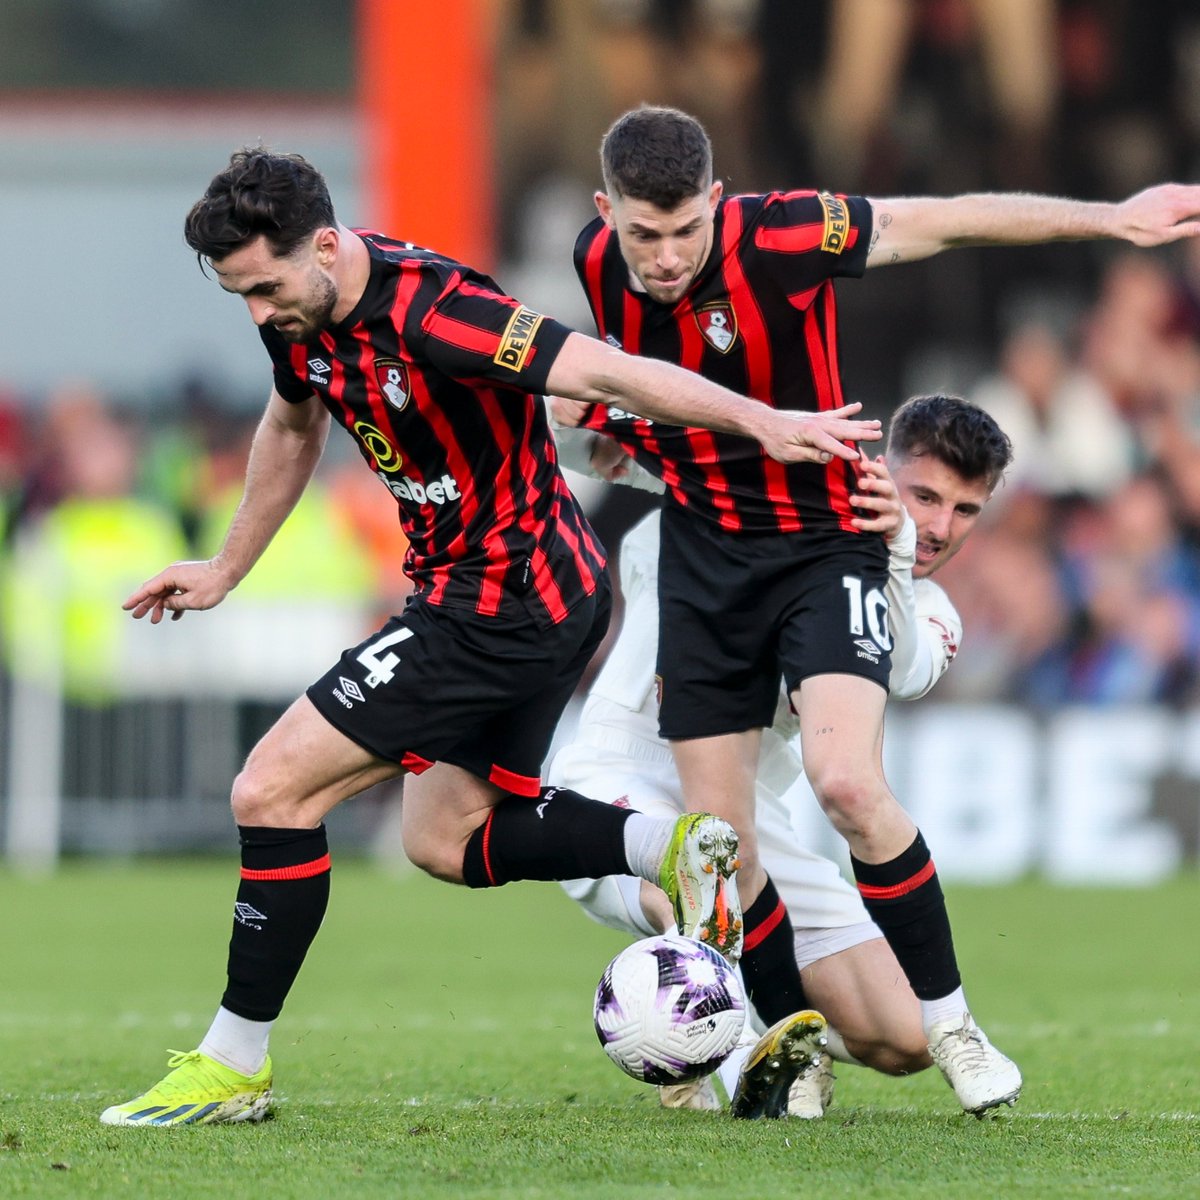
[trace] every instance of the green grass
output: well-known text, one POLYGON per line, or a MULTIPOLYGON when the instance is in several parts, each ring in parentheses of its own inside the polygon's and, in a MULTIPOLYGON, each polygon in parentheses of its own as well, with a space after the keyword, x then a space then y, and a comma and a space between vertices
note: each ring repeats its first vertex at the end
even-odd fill
POLYGON ((586 921, 553 885, 524 884, 483 895, 345 860, 336 864, 331 912, 273 1037, 278 1117, 260 1126, 161 1130, 103 1128, 95 1120, 102 1107, 140 1092, 163 1072, 167 1047, 189 1049, 198 1041, 219 999, 235 874, 232 861, 70 865, 52 880, 0 878, 0 1196, 326 1197, 342 1195, 424 1197, 821 1197, 1194 1197, 1200 1194, 1200 881, 1192 876, 1146 891, 1057 890, 1035 883, 1001 889, 949 889, 964 971, 980 1022, 1020 1063, 1028 1083, 1019 1107, 985 1123, 963 1115, 935 1073, 897 1080, 840 1067, 837 1100, 824 1122, 735 1123, 723 1115, 660 1111, 653 1092, 626 1079, 603 1057, 590 1026, 591 989, 621 938, 586 921))

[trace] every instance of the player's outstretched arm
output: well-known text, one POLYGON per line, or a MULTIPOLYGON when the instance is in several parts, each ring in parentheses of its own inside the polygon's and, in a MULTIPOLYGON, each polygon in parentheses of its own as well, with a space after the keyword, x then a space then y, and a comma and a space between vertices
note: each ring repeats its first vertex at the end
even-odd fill
POLYGON ((124 602, 123 608, 139 619, 149 614, 153 624, 159 623, 167 612, 177 621, 184 611, 213 608, 247 575, 295 505, 319 462, 329 427, 329 414, 315 397, 301 404, 290 404, 273 390, 266 410, 256 432, 249 457, 243 496, 220 550, 211 560, 176 562, 146 582, 124 602))
POLYGON ((1059 241, 1103 239, 1123 240, 1144 248, 1200 235, 1200 185, 1165 184, 1151 187, 1119 203, 1092 202, 1022 193, 978 193, 946 198, 922 197, 871 199, 874 219, 867 267, 917 261, 957 246, 1038 244, 1059 241))
POLYGON ((880 421, 853 419, 862 405, 851 405, 821 413, 780 411, 719 386, 697 374, 660 360, 629 355, 597 340, 575 332, 568 338, 550 370, 546 386, 555 395, 582 402, 611 404, 657 421, 743 435, 757 439, 771 457, 783 462, 827 462, 836 457, 853 461, 860 454, 849 442, 878 440, 882 437, 880 421))

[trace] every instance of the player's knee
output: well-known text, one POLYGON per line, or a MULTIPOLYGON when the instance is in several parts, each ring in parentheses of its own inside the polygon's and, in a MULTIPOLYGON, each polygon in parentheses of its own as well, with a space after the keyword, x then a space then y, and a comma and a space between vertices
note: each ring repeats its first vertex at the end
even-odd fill
POLYGON ((839 833, 845 836, 868 833, 880 813, 881 805, 888 794, 874 774, 839 765, 826 765, 808 773, 810 782, 823 810, 839 833))
POLYGON ((273 773, 256 769, 253 765, 247 764, 234 780, 231 797, 231 805, 234 817, 238 825, 272 828, 291 828, 300 826, 295 807, 281 791, 273 779, 273 773))

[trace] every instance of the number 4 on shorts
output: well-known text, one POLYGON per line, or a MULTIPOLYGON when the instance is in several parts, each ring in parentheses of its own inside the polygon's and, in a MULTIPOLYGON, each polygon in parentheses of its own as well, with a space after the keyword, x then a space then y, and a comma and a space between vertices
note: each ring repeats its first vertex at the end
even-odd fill
POLYGON ((397 654, 389 653, 380 658, 380 652, 412 637, 413 633, 410 629, 402 628, 383 636, 368 645, 357 655, 357 659, 369 672, 365 680, 367 686, 374 688, 381 683, 390 683, 394 677, 394 670, 401 660, 397 654))

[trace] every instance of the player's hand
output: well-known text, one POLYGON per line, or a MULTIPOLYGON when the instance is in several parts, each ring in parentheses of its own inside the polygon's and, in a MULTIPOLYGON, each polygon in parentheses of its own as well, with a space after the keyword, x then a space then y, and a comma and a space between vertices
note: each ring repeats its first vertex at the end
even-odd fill
POLYGON ((590 407, 588 403, 573 400, 553 395, 548 397, 552 422, 559 427, 569 428, 578 427, 583 421, 590 407))
POLYGON ((593 440, 590 456, 590 465, 593 472, 601 478, 609 482, 615 482, 628 477, 630 457, 624 449, 614 440, 608 436, 598 435, 593 440))
POLYGON ((232 586, 228 578, 212 560, 176 562, 142 585, 121 606, 137 620, 149 614, 152 624, 158 624, 169 611, 172 620, 180 620, 184 611, 210 609, 226 597, 232 586))
POLYGON ((852 419, 861 409, 861 403, 853 403, 839 408, 817 413, 772 409, 763 405, 760 421, 761 427, 756 436, 770 456, 780 462, 806 462, 828 463, 835 457, 851 461, 860 458, 858 447, 846 443, 879 440, 882 436, 881 421, 852 419))
POLYGON ((887 541, 891 542, 903 528, 906 511, 900 499, 898 490, 881 455, 872 459, 861 453, 859 465, 858 491, 849 497, 850 505, 868 515, 858 515, 852 518, 851 524, 860 531, 882 533, 887 541))
POLYGON ((1116 206, 1118 225, 1117 235, 1141 247, 1162 245, 1187 237, 1200 235, 1200 185, 1164 184, 1143 190, 1116 206))

